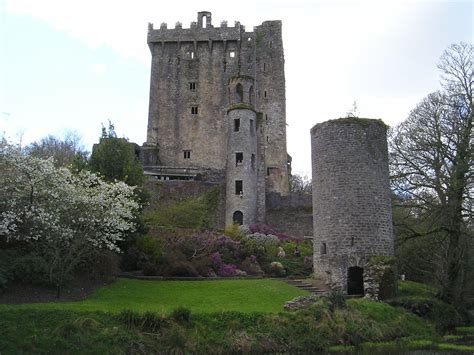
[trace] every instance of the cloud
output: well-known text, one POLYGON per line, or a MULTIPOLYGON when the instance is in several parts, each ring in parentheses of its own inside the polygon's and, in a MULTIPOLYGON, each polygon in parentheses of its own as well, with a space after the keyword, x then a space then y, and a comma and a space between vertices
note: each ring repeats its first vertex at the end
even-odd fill
POLYGON ((105 64, 101 63, 95 63, 92 68, 95 74, 99 75, 99 76, 103 75, 106 71, 107 67, 105 64))

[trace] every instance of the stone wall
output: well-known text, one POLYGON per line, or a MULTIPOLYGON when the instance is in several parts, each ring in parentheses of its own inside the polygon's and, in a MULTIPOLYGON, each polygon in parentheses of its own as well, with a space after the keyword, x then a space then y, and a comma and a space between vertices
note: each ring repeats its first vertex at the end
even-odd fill
POLYGON ((325 280, 334 287, 347 290, 348 269, 352 267, 363 268, 372 255, 393 255, 394 250, 391 213, 386 128, 382 121, 354 118, 344 118, 321 123, 313 127, 311 131, 314 235, 314 269, 317 276, 325 280))
POLYGON ((286 141, 285 84, 281 21, 265 21, 252 32, 246 32, 245 27, 236 22, 232 27, 223 22, 220 27, 212 25, 212 14, 208 12, 199 12, 197 22, 192 22, 190 28, 184 28, 179 22, 171 29, 165 23, 156 29, 149 23, 147 42, 152 55, 149 110, 146 147, 148 153, 158 152, 159 157, 155 159, 147 155, 146 162, 157 162, 165 166, 225 169, 227 138, 226 112, 229 102, 228 82, 235 76, 249 76, 256 79, 253 91, 253 104, 256 112, 262 112, 263 124, 259 125, 260 133, 264 138, 261 143, 266 145, 259 151, 265 154, 261 157, 265 163, 266 189, 288 194, 288 179, 286 141))
POLYGON ((283 196, 277 193, 267 193, 266 198, 266 209, 267 207, 266 220, 267 224, 274 227, 278 231, 294 236, 298 236, 300 237, 313 235, 312 195, 297 193, 292 193, 286 196, 283 196))

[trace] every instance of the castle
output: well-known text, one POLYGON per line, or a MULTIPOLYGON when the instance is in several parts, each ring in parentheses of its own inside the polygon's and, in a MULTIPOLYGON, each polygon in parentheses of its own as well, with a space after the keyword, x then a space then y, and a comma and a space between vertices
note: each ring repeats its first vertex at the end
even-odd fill
POLYGON ((249 33, 238 21, 230 28, 224 20, 218 28, 213 26, 211 13, 202 11, 188 29, 178 22, 173 29, 168 29, 166 23, 162 23, 159 29, 154 29, 153 24, 149 24, 147 41, 152 55, 147 139, 142 148, 142 159, 146 173, 161 179, 193 179, 225 181, 225 225, 236 223, 247 225, 265 221, 265 201, 267 192, 274 192, 284 196, 289 192, 288 178, 290 171, 290 160, 286 148, 285 80, 281 21, 266 21, 249 33))
POLYGON ((347 117, 318 124, 311 131, 313 194, 303 196, 289 193, 289 175, 291 171, 291 160, 286 150, 285 82, 281 21, 266 21, 249 33, 238 21, 230 28, 224 20, 219 27, 213 27, 211 13, 202 11, 187 30, 178 22, 172 30, 163 22, 158 30, 149 24, 147 41, 152 55, 147 141, 139 150, 146 174, 160 180, 175 180, 163 185, 171 188, 163 195, 172 195, 183 190, 186 197, 193 185, 199 193, 206 183, 220 186, 222 201, 216 211, 223 215, 218 225, 268 223, 292 235, 313 235, 314 251, 313 263, 315 275, 334 288, 352 294, 366 293, 375 299, 392 295, 396 286, 394 269, 383 261, 393 255, 393 241, 388 166, 386 127, 382 121, 347 117), (180 190, 173 186, 177 180, 184 180, 180 190))

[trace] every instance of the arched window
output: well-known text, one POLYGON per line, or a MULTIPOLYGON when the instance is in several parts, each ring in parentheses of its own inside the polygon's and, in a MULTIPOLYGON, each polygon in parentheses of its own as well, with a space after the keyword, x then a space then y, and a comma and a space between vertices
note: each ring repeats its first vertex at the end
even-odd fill
POLYGON ((237 96, 236 98, 238 103, 243 102, 243 87, 239 82, 236 86, 236 91, 237 96))
POLYGON ((243 213, 240 211, 238 210, 233 213, 233 223, 236 224, 243 225, 243 213))
POLYGON ((253 99, 254 93, 253 86, 250 86, 249 93, 249 103, 252 104, 253 104, 253 99))

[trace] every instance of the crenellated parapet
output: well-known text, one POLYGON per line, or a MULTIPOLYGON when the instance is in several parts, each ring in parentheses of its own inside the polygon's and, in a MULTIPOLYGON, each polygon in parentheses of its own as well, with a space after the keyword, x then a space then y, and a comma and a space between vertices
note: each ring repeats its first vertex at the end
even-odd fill
MULTIPOLYGON (((199 12, 197 21, 190 22, 190 28, 183 28, 182 23, 178 22, 176 23, 174 28, 168 28, 167 23, 161 23, 160 28, 158 29, 154 29, 153 24, 149 22, 148 29, 148 44, 167 42, 173 42, 226 41, 239 41, 245 32, 245 27, 238 21, 235 22, 233 27, 229 27, 226 21, 222 21, 220 27, 214 27, 212 24, 212 12, 202 11, 199 12)), ((245 35, 249 35, 252 33, 248 33, 245 35)))

